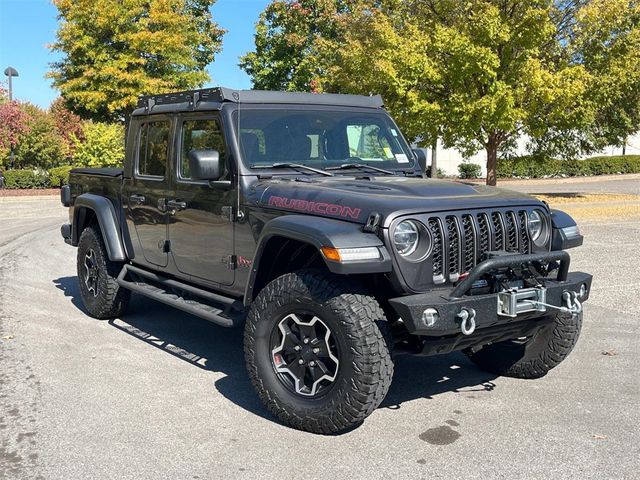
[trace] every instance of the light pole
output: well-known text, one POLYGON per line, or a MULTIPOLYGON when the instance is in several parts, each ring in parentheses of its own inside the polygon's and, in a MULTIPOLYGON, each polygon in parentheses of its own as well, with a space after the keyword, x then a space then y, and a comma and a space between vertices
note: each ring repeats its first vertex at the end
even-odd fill
POLYGON ((18 77, 19 75, 17 71, 12 67, 7 67, 4 72, 5 76, 9 78, 8 82, 9 90, 9 101, 12 101, 12 77, 18 77))
MULTIPOLYGON (((13 99, 12 88, 12 77, 18 77, 19 75, 17 71, 12 67, 7 67, 4 72, 5 76, 8 76, 9 98, 10 103, 13 99)), ((14 166, 14 157, 13 146, 11 146, 10 153, 10 163, 12 169, 14 166)))

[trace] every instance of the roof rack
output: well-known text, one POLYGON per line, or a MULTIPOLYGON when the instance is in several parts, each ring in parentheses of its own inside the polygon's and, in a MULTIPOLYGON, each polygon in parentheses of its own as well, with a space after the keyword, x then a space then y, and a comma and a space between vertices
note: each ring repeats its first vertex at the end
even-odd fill
MULTIPOLYGON (((216 102, 220 103, 226 100, 221 87, 212 88, 155 95, 140 96, 136 107, 150 109, 157 105, 180 104, 186 103, 196 105, 201 101, 210 102, 216 102)), ((230 93, 229 89, 223 89, 230 93)))
POLYGON ((223 87, 210 88, 157 95, 142 96, 138 98, 137 108, 144 108, 149 112, 156 106, 174 104, 187 104, 190 108, 194 108, 201 102, 209 102, 220 103, 227 102, 257 104, 273 103, 348 106, 375 108, 383 108, 383 100, 379 95, 369 96, 342 94, 324 94, 251 90, 235 90, 223 87))

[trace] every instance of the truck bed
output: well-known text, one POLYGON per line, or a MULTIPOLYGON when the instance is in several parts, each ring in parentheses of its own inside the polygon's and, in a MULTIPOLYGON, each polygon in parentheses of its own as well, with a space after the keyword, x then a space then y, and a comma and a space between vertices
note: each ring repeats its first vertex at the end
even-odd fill
POLYGON ((71 171, 69 176, 70 196, 70 203, 73 207, 76 197, 82 194, 89 193, 107 197, 116 205, 120 205, 120 194, 122 186, 124 171, 119 168, 76 168, 71 171))
POLYGON ((120 168, 76 168, 71 170, 70 174, 94 175, 101 176, 118 177, 123 176, 124 170, 120 168))

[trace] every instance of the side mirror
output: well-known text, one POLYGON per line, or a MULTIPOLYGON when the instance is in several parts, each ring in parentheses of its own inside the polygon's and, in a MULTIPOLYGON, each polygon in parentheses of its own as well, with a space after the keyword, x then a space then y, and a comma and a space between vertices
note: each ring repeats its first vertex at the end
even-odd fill
POLYGON ((417 159, 419 166, 420 164, 421 173, 426 175, 430 177, 431 175, 430 169, 427 169, 428 163, 428 150, 421 148, 417 148, 412 150, 417 159))
POLYGON ((215 150, 191 150, 188 155, 191 177, 196 180, 214 181, 219 179, 221 175, 221 164, 219 152, 215 150))

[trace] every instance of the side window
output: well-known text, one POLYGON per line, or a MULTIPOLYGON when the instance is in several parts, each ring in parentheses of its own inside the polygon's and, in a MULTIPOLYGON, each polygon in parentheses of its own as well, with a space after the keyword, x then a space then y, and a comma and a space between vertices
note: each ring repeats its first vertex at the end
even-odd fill
MULTIPOLYGON (((225 159, 225 149, 223 135, 219 123, 216 119, 206 119, 204 120, 188 120, 183 122, 182 127, 180 166, 179 175, 181 179, 190 179, 189 153, 193 150, 217 150, 221 159, 225 159)), ((222 161, 221 170, 221 178, 225 177, 227 172, 225 163, 222 161)))
POLYGON ((168 156, 170 125, 169 121, 157 121, 142 124, 140 128, 138 148, 138 158, 137 173, 142 176, 161 177, 165 177, 168 156))

